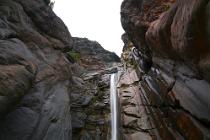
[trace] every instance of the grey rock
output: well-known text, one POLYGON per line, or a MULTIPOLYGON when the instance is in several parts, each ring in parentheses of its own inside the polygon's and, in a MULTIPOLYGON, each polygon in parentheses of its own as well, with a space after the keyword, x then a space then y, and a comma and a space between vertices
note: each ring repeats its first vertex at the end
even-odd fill
POLYGON ((80 52, 81 56, 90 56, 94 57, 99 60, 102 61, 109 63, 112 62, 120 62, 120 59, 115 53, 111 52, 108 51, 103 48, 99 43, 95 41, 91 41, 86 38, 80 38, 74 37, 73 39, 74 45, 73 45, 75 50, 78 52, 80 52))
POLYGON ((82 135, 80 140, 93 140, 90 135, 87 131, 83 131, 82 135))
POLYGON ((71 132, 70 97, 70 92, 69 88, 72 82, 71 77, 71 70, 69 64, 70 64, 61 50, 65 47, 71 47, 71 36, 63 22, 55 15, 50 7, 42 0, 35 1, 9 0, 2 0, 0 3, 0 71, 0 106, 1 104, 0 111, 1 116, 0 127, 0 139, 9 140, 15 140, 19 139, 24 140, 35 140, 39 139, 52 140, 64 140, 71 139, 71 132))
POLYGON ((77 130, 83 128, 85 125, 85 121, 87 117, 87 115, 83 112, 75 112, 73 113, 72 114, 72 129, 76 129, 77 130))

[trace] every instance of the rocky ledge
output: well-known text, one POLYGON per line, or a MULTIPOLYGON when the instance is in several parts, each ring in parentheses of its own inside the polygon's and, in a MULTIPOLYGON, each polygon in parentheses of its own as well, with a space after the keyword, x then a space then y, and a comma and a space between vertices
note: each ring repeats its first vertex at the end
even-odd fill
POLYGON ((107 124, 106 116, 107 108, 107 83, 99 77, 92 81, 84 80, 82 76, 86 75, 90 72, 88 68, 83 65, 88 65, 82 60, 88 58, 88 63, 90 70, 95 70, 103 64, 102 71, 106 69, 106 60, 114 62, 119 62, 119 58, 114 54, 105 50, 96 42, 87 41, 87 39, 73 38, 60 18, 55 15, 50 6, 50 0, 1 0, 0 3, 0 140, 66 140, 74 139, 94 139, 94 137, 103 138, 107 136, 103 135, 109 129, 104 125, 107 124), (107 57, 96 56, 97 63, 94 62, 95 58, 91 56, 93 52, 106 55, 107 57), (95 112, 89 113, 93 108, 95 112), (99 92, 98 89, 105 89, 99 92), (90 103, 91 107, 87 107, 90 103))
POLYGON ((209 10, 210 4, 209 0, 124 0, 121 7, 121 17, 122 25, 126 33, 122 37, 125 44, 122 55, 123 67, 119 65, 120 59, 116 54, 104 50, 99 43, 83 38, 72 37, 61 19, 53 13, 50 0, 0 0, 0 140, 83 140, 100 139, 104 140, 110 138, 109 97, 109 84, 110 74, 120 69, 118 89, 120 98, 123 133, 124 139, 129 140, 162 140, 210 140, 210 134, 210 65, 209 61, 210 55, 210 31, 209 10))
POLYGON ((209 57, 210 52, 209 47, 209 13, 208 9, 210 4, 208 0, 181 0, 124 0, 121 7, 121 19, 123 28, 126 32, 122 37, 125 43, 123 56, 126 72, 123 77, 127 77, 127 84, 123 84, 126 80, 121 80, 121 96, 123 107, 124 129, 126 139, 139 139, 143 137, 146 139, 158 139, 169 140, 167 139, 205 140, 210 139, 210 111, 209 107, 210 99, 210 91, 209 76, 210 72, 209 57), (128 77, 134 72, 137 77, 133 82, 132 77, 128 77))

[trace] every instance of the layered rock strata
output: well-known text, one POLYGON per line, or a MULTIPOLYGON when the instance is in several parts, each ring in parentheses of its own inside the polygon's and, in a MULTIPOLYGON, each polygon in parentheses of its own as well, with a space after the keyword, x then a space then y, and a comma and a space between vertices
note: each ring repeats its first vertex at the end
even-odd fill
MULTIPOLYGON (((131 54, 131 56, 126 58, 132 58, 128 63, 133 62, 135 69, 140 80, 138 86, 140 89, 139 93, 142 98, 140 100, 148 110, 147 116, 150 116, 153 126, 156 130, 155 139, 189 139, 193 140, 202 139, 210 139, 210 132, 209 128, 210 124, 210 109, 209 111, 210 96, 209 71, 208 56, 210 52, 208 47, 209 43, 208 30, 209 23, 208 19, 209 13, 207 10, 209 6, 209 0, 191 1, 186 0, 182 1, 162 0, 139 1, 135 0, 124 0, 121 9, 121 17, 122 25, 126 32, 122 39, 125 41, 124 54, 121 56, 125 58, 126 54, 131 54), (138 50, 130 49, 135 46, 138 50), (151 60, 153 65, 151 66, 151 60)), ((131 134, 136 136, 136 132, 131 134)), ((138 129, 137 125, 134 129, 138 129)), ((150 136, 154 136, 152 133, 150 136)))
MULTIPOLYGON (((94 82, 84 81, 81 76, 90 71, 79 64, 81 57, 78 56, 75 48, 81 46, 74 42, 84 39, 76 39, 71 36, 67 28, 64 24, 61 19, 57 17, 51 9, 49 0, 0 0, 0 140, 68 140, 72 139, 72 133, 78 125, 76 121, 80 118, 82 119, 88 117, 94 121, 99 121, 101 127, 105 121, 102 117, 103 120, 92 118, 83 113, 81 116, 79 110, 74 112, 76 100, 74 100, 77 96, 85 107, 90 102, 97 103, 93 95, 102 93, 95 93, 95 89, 98 85, 95 86, 94 82), (91 93, 91 96, 84 97, 82 93, 86 92, 88 89, 87 94, 91 93), (79 116, 78 118, 74 116, 79 116)), ((95 49, 105 53, 111 57, 114 56, 113 61, 120 59, 117 56, 104 50, 90 41, 86 41, 90 50, 95 49)), ((95 122, 91 125, 91 133, 99 134, 99 138, 103 137, 101 132, 108 131, 107 127, 105 128, 97 127, 97 129, 92 129, 95 122), (99 131, 101 133, 95 133, 99 131)), ((99 58, 97 63, 103 64, 104 60, 99 58)), ((81 53, 82 57, 88 57, 81 53)), ((95 60, 92 57, 90 62, 95 60)), ((100 76, 98 80, 100 84, 100 76)))

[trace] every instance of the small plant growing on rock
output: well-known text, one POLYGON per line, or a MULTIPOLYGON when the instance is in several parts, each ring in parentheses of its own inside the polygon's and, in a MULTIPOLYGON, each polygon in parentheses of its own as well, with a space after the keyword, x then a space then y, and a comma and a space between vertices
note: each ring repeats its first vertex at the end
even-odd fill
POLYGON ((81 54, 73 50, 69 50, 71 51, 67 52, 67 56, 68 55, 76 61, 79 61, 81 57, 80 55, 81 54))

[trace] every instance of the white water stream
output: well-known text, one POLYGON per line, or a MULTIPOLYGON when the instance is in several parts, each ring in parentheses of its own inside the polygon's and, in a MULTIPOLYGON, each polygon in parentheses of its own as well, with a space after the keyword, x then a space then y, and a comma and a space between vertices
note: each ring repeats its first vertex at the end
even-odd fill
POLYGON ((119 138, 119 122, 118 117, 119 119, 118 106, 118 100, 117 85, 117 75, 116 73, 111 75, 110 86, 110 97, 111 113, 111 140, 118 140, 119 138))

